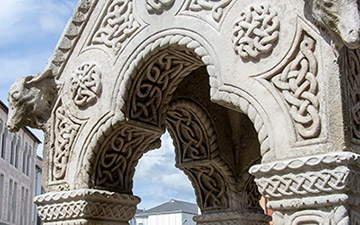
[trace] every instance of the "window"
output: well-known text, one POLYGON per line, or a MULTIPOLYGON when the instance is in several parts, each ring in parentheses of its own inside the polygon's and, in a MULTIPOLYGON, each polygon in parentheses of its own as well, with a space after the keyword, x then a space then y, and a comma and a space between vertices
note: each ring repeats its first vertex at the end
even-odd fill
POLYGON ((12 222, 15 223, 16 216, 17 200, 17 184, 15 181, 14 186, 14 190, 12 202, 12 222))
POLYGON ((2 132, 1 145, 1 156, 4 160, 5 159, 6 151, 6 147, 7 137, 8 131, 5 127, 3 134, 2 132))
MULTIPOLYGON (((0 148, 2 145, 3 139, 3 135, 2 135, 4 131, 3 130, 3 123, 0 119, 0 148)), ((3 156, 3 150, 1 147, 1 156, 3 156)))
POLYGON ((22 171, 25 175, 26 171, 26 167, 27 163, 26 165, 27 159, 28 150, 28 146, 26 143, 25 148, 25 149, 23 153, 22 166, 22 171))
POLYGON ((20 218, 20 225, 27 225, 24 222, 25 213, 24 215, 25 209, 25 192, 24 187, 22 187, 21 192, 21 207, 20 211, 21 209, 20 218))
POLYGON ((12 204, 13 186, 13 182, 10 178, 9 186, 8 199, 8 204, 7 211, 8 209, 7 217, 7 221, 11 222, 9 221, 11 221, 12 204))
POLYGON ((27 154, 26 165, 26 175, 30 176, 29 175, 30 171, 30 162, 31 164, 30 160, 31 152, 31 148, 29 148, 29 150, 27 154))
POLYGON ((3 194, 4 188, 4 175, 2 174, 0 174, 0 218, 2 218, 3 204, 3 200, 4 192, 3 194))
POLYGON ((21 140, 21 138, 19 138, 17 144, 16 143, 15 156, 15 167, 18 168, 19 164, 18 166, 19 162, 19 155, 21 140))
POLYGON ((25 194, 25 204, 24 213, 25 217, 24 220, 24 224, 28 224, 28 215, 29 199, 29 193, 28 189, 26 189, 25 194))
POLYGON ((10 159, 10 164, 13 165, 14 165, 15 157, 15 150, 16 138, 16 134, 15 136, 14 134, 13 139, 11 143, 10 159))

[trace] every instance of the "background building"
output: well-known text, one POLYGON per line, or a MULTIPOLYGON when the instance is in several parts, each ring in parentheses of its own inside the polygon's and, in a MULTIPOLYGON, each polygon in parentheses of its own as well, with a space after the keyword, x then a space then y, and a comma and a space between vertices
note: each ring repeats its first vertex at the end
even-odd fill
POLYGON ((192 203, 185 202, 174 200, 170 200, 170 201, 145 211, 137 211, 135 217, 135 221, 133 221, 133 225, 193 225, 197 224, 193 221, 193 217, 198 215, 199 210, 197 205, 192 203))
POLYGON ((29 129, 25 128, 16 133, 10 133, 5 126, 8 114, 8 107, 0 100, 0 224, 32 225, 36 223, 37 216, 32 199, 34 198, 36 187, 35 179, 39 179, 39 174, 36 173, 36 164, 39 168, 41 167, 40 160, 36 155, 38 145, 40 141, 29 129))

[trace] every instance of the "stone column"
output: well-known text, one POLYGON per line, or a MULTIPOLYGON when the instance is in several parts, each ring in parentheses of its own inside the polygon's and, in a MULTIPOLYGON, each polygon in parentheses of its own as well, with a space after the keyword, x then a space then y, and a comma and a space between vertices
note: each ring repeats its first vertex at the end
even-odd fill
POLYGON ((269 225, 269 221, 271 220, 271 217, 266 215, 262 213, 250 212, 233 211, 231 212, 220 212, 208 213, 195 217, 194 216, 194 221, 199 225, 229 225, 233 224, 240 225, 269 225))
POLYGON ((359 206, 360 200, 359 196, 360 186, 360 155, 348 152, 334 152, 331 153, 268 163, 251 167, 250 171, 256 178, 255 180, 258 186, 260 193, 269 199, 268 207, 274 211, 273 218, 274 224, 278 225, 299 224, 334 224, 338 225, 359 224, 360 222, 359 206))
POLYGON ((51 192, 35 197, 34 201, 37 205, 39 215, 42 220, 44 225, 60 225, 58 224, 67 225, 109 225, 113 224, 120 225, 129 225, 128 221, 132 219, 136 212, 136 205, 141 201, 138 197, 131 195, 107 191, 92 189, 82 189, 78 190, 75 190, 59 192, 51 192))

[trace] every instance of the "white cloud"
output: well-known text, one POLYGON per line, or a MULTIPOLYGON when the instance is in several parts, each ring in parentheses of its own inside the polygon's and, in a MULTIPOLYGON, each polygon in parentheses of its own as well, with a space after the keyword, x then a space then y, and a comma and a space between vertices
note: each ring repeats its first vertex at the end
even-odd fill
POLYGON ((195 195, 190 181, 186 175, 182 171, 175 167, 175 151, 173 146, 171 137, 167 133, 162 136, 162 147, 157 150, 153 150, 145 154, 137 166, 134 181, 134 193, 142 198, 142 202, 139 207, 142 208, 147 208, 152 207, 167 201, 173 198, 186 201, 195 202, 195 195))
POLYGON ((50 33, 60 33, 64 29, 65 25, 72 14, 74 8, 77 0, 64 0, 60 1, 56 0, 0 0, 0 47, 19 42, 24 42, 30 37, 40 37, 50 33))
POLYGON ((25 12, 29 6, 27 5, 28 1, 24 0, 0 0, 0 6, 1 4, 0 11, 0 30, 10 29, 20 20, 21 20, 25 12))
POLYGON ((42 8, 41 13, 39 17, 39 22, 43 31, 47 32, 58 33, 58 32, 63 30, 69 18, 69 16, 73 10, 74 6, 70 1, 55 1, 47 0, 42 4, 42 8))

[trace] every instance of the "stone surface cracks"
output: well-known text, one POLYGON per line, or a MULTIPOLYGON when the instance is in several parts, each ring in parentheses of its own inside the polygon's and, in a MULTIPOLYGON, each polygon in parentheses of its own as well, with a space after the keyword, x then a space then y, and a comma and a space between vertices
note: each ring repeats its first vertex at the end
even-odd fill
POLYGON ((250 6, 241 12, 239 17, 234 24, 233 29, 233 36, 232 40, 235 52, 243 59, 257 59, 263 54, 271 52, 277 43, 279 37, 280 23, 277 13, 270 5, 269 3, 264 3, 260 4, 255 4, 250 6))

